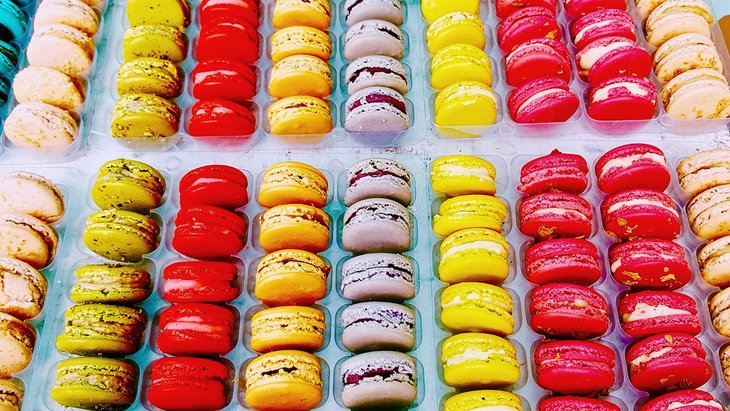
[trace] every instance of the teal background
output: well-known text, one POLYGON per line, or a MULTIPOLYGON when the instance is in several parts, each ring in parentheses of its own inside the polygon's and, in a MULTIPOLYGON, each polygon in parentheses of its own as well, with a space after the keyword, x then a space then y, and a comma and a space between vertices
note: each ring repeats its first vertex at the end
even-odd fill
POLYGON ((715 12, 718 18, 730 14, 730 0, 712 0, 711 2, 713 6, 715 12))

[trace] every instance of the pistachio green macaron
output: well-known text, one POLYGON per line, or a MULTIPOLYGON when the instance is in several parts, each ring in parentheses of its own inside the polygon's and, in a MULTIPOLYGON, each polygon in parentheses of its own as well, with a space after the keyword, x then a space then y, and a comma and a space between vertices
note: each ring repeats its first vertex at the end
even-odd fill
POLYGON ((159 239, 160 229, 157 223, 149 217, 135 212, 122 210, 111 209, 100 211, 91 215, 87 218, 86 229, 83 236, 84 243, 93 252, 107 259, 123 262, 140 262, 145 255, 155 250, 159 245, 159 239))
POLYGON ((95 204, 104 210, 113 208, 142 213, 146 213, 162 204, 166 186, 165 177, 153 167, 143 162, 127 159, 115 159, 102 164, 99 170, 94 184, 91 190, 91 195, 95 204))
POLYGON ((149 272, 143 268, 135 266, 123 265, 94 264, 80 267, 75 270, 76 281, 71 290, 71 298, 74 302, 83 304, 91 303, 132 304, 144 301, 151 293, 151 277, 149 272))
POLYGON ((51 391, 51 397, 62 406, 94 410, 106 410, 125 409, 135 401, 138 376, 137 368, 130 362, 119 359, 82 357, 69 359, 60 362, 57 367, 56 382, 51 391))
POLYGON ((132 60, 125 63, 119 68, 117 78, 117 90, 120 95, 135 93, 142 93, 153 94, 163 98, 170 99, 178 97, 182 93, 183 77, 181 69, 171 61, 152 57, 146 57, 132 60))
POLYGON ((64 332, 57 337, 56 344, 59 351, 72 354, 95 356, 99 355, 114 356, 122 356, 131 354, 137 351, 142 345, 142 340, 147 324, 147 315, 141 308, 102 304, 84 304, 74 306, 66 311, 64 332))
POLYGON ((141 93, 139 94, 128 94, 121 97, 115 105, 112 118, 111 133, 114 138, 156 138, 172 136, 178 132, 181 109, 176 103, 155 95, 141 93))

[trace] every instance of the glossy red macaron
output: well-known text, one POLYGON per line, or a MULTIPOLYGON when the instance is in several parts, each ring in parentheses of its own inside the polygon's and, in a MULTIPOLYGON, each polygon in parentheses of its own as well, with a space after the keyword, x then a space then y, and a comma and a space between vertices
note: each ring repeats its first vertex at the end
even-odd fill
POLYGON ((620 407, 610 402, 600 399, 571 396, 562 396, 558 397, 551 397, 540 400, 537 407, 537 411, 621 411, 620 407))
POLYGON ((242 171, 234 167, 218 164, 212 164, 192 169, 181 178, 179 185, 180 201, 181 208, 193 205, 207 205, 234 210, 247 204, 249 199, 248 194, 248 179, 242 171))
POLYGON ((192 96, 199 100, 210 99, 220 99, 229 100, 241 103, 252 99, 256 93, 257 78, 256 73, 249 65, 237 61, 227 60, 209 60, 198 63, 191 73, 192 91, 192 96))
POLYGON ((611 194, 630 189, 647 189, 659 191, 663 191, 669 186, 671 175, 667 165, 667 160, 662 150, 652 145, 640 143, 619 146, 607 152, 598 159, 595 166, 598 187, 603 193, 611 194))
POLYGON ((202 0, 198 8, 201 26, 205 26, 213 23, 220 18, 230 18, 230 17, 243 19, 255 27, 259 26, 258 6, 256 0, 202 0))
POLYGON ((683 247, 673 241, 656 239, 644 239, 626 242, 611 248, 609 252, 609 258, 614 279, 621 284, 637 289, 650 289, 671 290, 679 288, 687 284, 691 278, 691 270, 687 261, 683 247))
POLYGON ((608 304, 603 296, 591 288, 580 285, 561 283, 543 285, 534 289, 532 293, 529 308, 531 316, 530 324, 535 332, 552 337, 570 337, 580 339, 588 339, 598 337, 606 333, 609 327, 608 304))
POLYGON ((638 411, 665 411, 670 409, 674 411, 721 411, 723 406, 720 402, 707 392, 699 390, 682 390, 662 395, 650 400, 641 407, 638 411))
MULTIPOLYGON (((571 37, 577 49, 581 50, 587 45, 601 38, 608 37, 622 37, 635 42, 637 40, 635 23, 632 16, 624 10, 616 9, 602 9, 585 15, 573 22, 570 27, 571 37)), ((625 5, 624 0, 619 1, 625 5)))
POLYGON ((712 375, 712 369, 706 360, 706 352, 700 341, 692 335, 679 333, 664 333, 648 337, 636 343, 627 350, 626 359, 629 371, 629 378, 633 386, 642 391, 655 392, 663 392, 681 389, 691 389, 699 387, 709 381, 712 375))
POLYGON ((200 261, 179 261, 166 266, 163 271, 163 299, 172 303, 195 303, 199 302, 218 303, 229 302, 237 297, 240 293, 240 288, 237 284, 238 269, 236 265, 228 262, 200 261))
POLYGON ((514 87, 518 87, 532 80, 545 77, 556 77, 569 83, 571 79, 571 59, 567 47, 559 41, 551 38, 537 38, 525 42, 521 44, 505 58, 506 78, 507 84, 514 87))
POLYGON ((184 208, 179 211, 175 219, 175 228, 172 240, 172 246, 178 252, 188 257, 205 260, 223 260, 240 252, 244 248, 246 237, 246 225, 243 219, 236 214, 221 208, 203 205, 197 205, 184 208))
POLYGON ((164 309, 159 316, 159 333, 156 344, 160 351, 169 355, 213 356, 226 354, 234 348, 236 328, 235 324, 236 318, 229 308, 212 304, 186 303, 184 304, 174 304, 164 309))
POLYGON ((564 0, 564 8, 570 17, 578 17, 586 14, 605 9, 615 9, 626 10, 626 4, 625 0, 564 0))
POLYGON ((538 385, 544 389, 557 393, 568 394, 585 394, 606 393, 614 385, 616 378, 615 369, 615 352, 609 347, 596 342, 568 340, 569 341, 553 341, 541 344, 534 352, 534 358, 538 385))
POLYGON ((241 18, 229 17, 212 19, 208 24, 201 27, 196 48, 196 57, 198 61, 219 60, 232 60, 247 64, 254 64, 259 58, 259 42, 257 30, 251 23, 241 18))
POLYGON ((625 240, 652 238, 672 240, 679 236, 681 229, 679 214, 672 199, 667 195, 661 192, 643 189, 633 189, 614 194, 605 199, 601 205, 601 211, 604 229, 610 237, 625 240))
POLYGON ((580 102, 578 97, 563 80, 555 77, 546 77, 532 80, 524 84, 510 94, 508 100, 508 108, 511 118, 518 123, 545 123, 564 122, 571 118, 579 107, 580 102))
POLYGON ((519 229, 525 235, 539 239, 562 238, 585 238, 590 236, 592 232, 592 220, 593 216, 591 205, 582 197, 574 194, 562 193, 544 193, 531 196, 523 200, 519 206, 519 229))
POLYGON ((576 64, 580 78, 594 85, 614 78, 623 76, 646 77, 650 74, 653 62, 648 52, 633 41, 624 37, 615 36, 600 38, 588 44, 576 54, 576 64))
POLYGON ((525 253, 525 274, 528 281, 538 284, 560 283, 571 283, 585 285, 593 284, 601 278, 601 268, 600 259, 597 247, 592 243, 583 239, 554 239, 533 244, 525 253))
POLYGON ((522 193, 528 195, 552 191, 557 191, 575 194, 579 194, 585 191, 588 185, 588 179, 587 174, 589 170, 586 160, 580 155, 559 152, 556 148, 550 154, 530 160, 521 168, 520 177, 520 185, 517 190, 522 193))
POLYGON ((499 46, 503 52, 508 53, 512 51, 519 45, 531 39, 547 37, 547 38, 560 39, 562 34, 561 28, 555 17, 555 11, 544 7, 526 7, 518 10, 502 21, 498 26, 497 35, 499 46))
POLYGON ((612 78, 604 82, 594 85, 589 93, 587 114, 595 120, 610 121, 639 120, 649 120, 654 116, 658 95, 655 85, 648 79, 641 77, 624 76, 612 78))
POLYGON ((238 136, 243 137, 252 135, 256 128, 256 119, 251 110, 247 107, 229 100, 217 99, 208 99, 195 102, 191 109, 191 113, 187 128, 188 133, 192 136, 199 137, 231 137, 238 136))
POLYGON ((210 411, 217 410, 225 407, 227 403, 226 392, 226 384, 229 377, 229 369, 220 362, 210 359, 190 357, 165 357, 154 361, 151 367, 149 388, 147 392, 147 400, 155 407, 166 410, 187 410, 210 411))
POLYGON ((695 335, 700 334, 702 327, 697 312, 697 306, 695 300, 690 296, 676 292, 668 291, 644 291, 625 295, 619 301, 618 308, 622 329, 629 335, 635 338, 641 338, 660 333, 677 332, 695 335))
POLYGON ((526 7, 537 6, 546 8, 552 10, 555 14, 557 5, 557 0, 495 0, 495 7, 497 18, 503 19, 508 17, 515 12, 522 8, 526 7))

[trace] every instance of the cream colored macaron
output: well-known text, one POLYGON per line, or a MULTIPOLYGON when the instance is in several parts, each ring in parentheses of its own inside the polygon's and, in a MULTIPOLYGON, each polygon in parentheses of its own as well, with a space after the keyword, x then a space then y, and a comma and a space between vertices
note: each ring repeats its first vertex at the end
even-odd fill
POLYGON ((675 77, 663 86, 660 94, 668 115, 675 118, 688 118, 692 119, 703 118, 709 119, 716 118, 727 118, 730 114, 730 88, 723 74, 713 69, 702 68, 687 71, 675 77))
POLYGON ((706 244, 698 253, 698 261, 702 277, 708 284, 719 287, 725 287, 730 286, 730 236, 726 236, 717 239, 706 244))
POLYGON ((723 376, 726 383, 730 386, 730 345, 726 345, 720 352, 720 356, 721 364, 723 371, 723 376))
POLYGON ((705 239, 712 239, 727 235, 730 235, 730 220, 726 217, 730 211, 730 184, 725 184, 708 189, 699 194, 688 204, 687 209, 688 221, 693 232, 699 237, 705 239))
POLYGON ((654 60, 655 66, 654 71, 658 78, 665 82, 669 81, 678 75, 687 71, 700 68, 705 68, 712 69, 722 72, 723 68, 721 59, 712 40, 702 35, 694 33, 687 33, 675 37, 667 41, 659 47, 654 55, 654 60))
POLYGON ((84 102, 84 88, 78 80, 52 68, 36 66, 29 66, 18 72, 13 81, 13 92, 17 101, 21 103, 28 103, 33 102, 46 103, 63 109, 72 111, 78 109, 84 102))
POLYGON ((707 189, 717 186, 730 183, 730 149, 716 149, 703 151, 687 157, 681 160, 677 167, 677 172, 681 188, 687 194, 691 196, 695 196, 707 189))
POLYGON ((26 53, 29 64, 35 66, 51 67, 71 76, 75 76, 87 74, 92 64, 95 52, 95 46, 87 34, 75 28, 62 24, 49 24, 35 31, 29 43, 26 53))
POLYGON ((8 139, 15 145, 22 148, 58 148, 65 147, 74 142, 78 132, 78 125, 76 121, 67 111, 45 103, 23 103, 16 106, 9 115, 4 125, 4 132, 8 139))
MULTIPOLYGON (((730 337, 730 288, 726 288, 713 296, 710 300, 709 307, 713 325, 717 332, 723 336, 730 337)), ((723 368, 730 366, 730 352, 728 352, 723 362, 723 368)))
POLYGON ((634 0, 635 2, 638 13, 642 21, 646 20, 653 10, 661 4, 667 0, 634 0))
POLYGON ((34 20, 34 29, 37 30, 42 27, 51 24, 64 24, 80 30, 90 36, 94 36, 97 32, 99 28, 99 18, 95 10, 87 4, 79 0, 43 0, 38 6, 34 20))
POLYGON ((668 40, 681 34, 690 33, 696 33, 711 39, 710 29, 714 20, 709 6, 702 0, 667 0, 655 8, 649 16, 646 22, 647 42, 653 46, 658 47, 668 40))

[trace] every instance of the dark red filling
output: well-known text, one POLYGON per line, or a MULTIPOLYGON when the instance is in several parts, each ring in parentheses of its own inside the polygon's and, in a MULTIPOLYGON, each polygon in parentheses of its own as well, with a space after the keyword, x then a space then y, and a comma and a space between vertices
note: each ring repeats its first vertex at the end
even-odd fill
POLYGON ((345 224, 349 224, 360 212, 369 212, 373 214, 377 215, 384 219, 387 218, 393 221, 402 221, 408 225, 408 221, 405 220, 403 216, 398 215, 394 214, 388 214, 384 216, 382 215, 386 213, 383 213, 380 209, 380 207, 374 206, 370 207, 364 207, 357 210, 351 214, 349 218, 345 222, 345 224))
POLYGON ((350 182, 351 185, 363 178, 370 177, 375 177, 392 176, 400 179, 406 182, 409 181, 402 176, 396 175, 396 174, 378 170, 373 172, 365 173, 358 173, 350 182))
POLYGON ((285 372, 286 373, 292 373, 298 369, 295 367, 283 367, 281 368, 274 369, 267 371, 265 371, 260 374, 263 376, 269 376, 276 375, 281 371, 285 372))
POLYGON ((363 0, 357 0, 351 4, 351 6, 346 9, 345 18, 346 20, 349 16, 349 15, 352 11, 355 8, 363 2, 363 0))
POLYGON ((358 107, 366 103, 385 103, 389 104, 405 114, 406 112, 406 106, 404 102, 393 97, 385 94, 372 93, 365 96, 364 98, 356 100, 350 107, 350 110, 353 110, 358 107))
POLYGON ((382 32, 384 32, 399 40, 401 40, 401 38, 399 34, 391 30, 386 27, 378 27, 377 29, 382 32))
POLYGON ((391 369, 376 368, 374 369, 365 371, 360 374, 347 374, 344 379, 344 384, 356 384, 365 379, 379 376, 386 379, 394 375, 398 371, 391 369))
POLYGON ((363 73, 366 72, 371 74, 382 73, 390 74, 395 75, 401 78, 405 81, 406 80, 405 76, 390 69, 382 67, 365 67, 355 71, 348 81, 353 82, 363 73))

